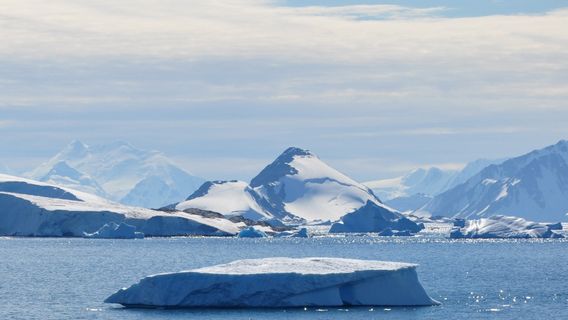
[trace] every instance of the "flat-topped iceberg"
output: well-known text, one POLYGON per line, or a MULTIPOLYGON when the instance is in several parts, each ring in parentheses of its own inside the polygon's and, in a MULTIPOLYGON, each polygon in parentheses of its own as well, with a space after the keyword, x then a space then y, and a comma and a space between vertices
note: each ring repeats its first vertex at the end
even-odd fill
POLYGON ((552 231, 556 226, 528 221, 522 218, 498 215, 492 217, 475 220, 458 220, 454 223, 454 227, 450 234, 450 238, 563 238, 563 236, 552 231))
POLYGON ((200 308, 293 307, 378 306, 428 306, 439 304, 428 296, 418 279, 414 264, 403 263, 332 258, 267 258, 263 259, 240 260, 225 264, 175 273, 160 274, 144 278, 138 283, 120 290, 105 300, 106 303, 115 303, 130 307, 200 308))

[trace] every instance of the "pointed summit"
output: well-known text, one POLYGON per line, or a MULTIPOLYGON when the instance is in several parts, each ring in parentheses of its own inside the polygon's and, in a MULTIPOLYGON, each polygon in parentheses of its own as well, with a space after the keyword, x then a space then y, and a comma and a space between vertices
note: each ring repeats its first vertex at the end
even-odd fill
POLYGON ((295 147, 289 147, 270 164, 261 171, 256 177, 252 179, 251 184, 253 188, 276 180, 285 175, 293 175, 298 173, 297 169, 290 165, 294 160, 295 158, 302 157, 311 157, 318 158, 308 150, 295 147))

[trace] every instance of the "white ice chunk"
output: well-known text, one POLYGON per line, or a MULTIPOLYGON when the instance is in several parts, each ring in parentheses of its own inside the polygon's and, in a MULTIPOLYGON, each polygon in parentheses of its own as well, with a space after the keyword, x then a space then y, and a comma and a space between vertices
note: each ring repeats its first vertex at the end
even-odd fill
POLYGON ((455 227, 451 230, 450 238, 563 238, 563 236, 552 231, 554 225, 550 225, 528 221, 522 218, 498 215, 488 218, 484 218, 476 220, 458 221, 455 227))
POLYGON ((108 298, 104 302, 121 304, 130 307, 160 307, 183 308, 216 307, 304 307, 308 306, 321 307, 344 306, 428 306, 437 304, 425 291, 418 279, 414 264, 332 258, 266 258, 262 259, 240 260, 226 264, 175 273, 161 274, 147 277, 129 288, 120 290, 108 298))

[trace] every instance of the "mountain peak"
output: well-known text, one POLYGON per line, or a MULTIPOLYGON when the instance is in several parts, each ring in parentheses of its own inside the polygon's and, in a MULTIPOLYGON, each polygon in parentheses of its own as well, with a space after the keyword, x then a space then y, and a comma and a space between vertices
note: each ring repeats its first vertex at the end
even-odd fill
POLYGON ((289 158, 291 158, 295 156, 316 156, 308 150, 296 147, 289 147, 278 157, 280 158, 284 157, 289 158))
POLYGON ((263 169, 256 177, 252 179, 251 184, 252 188, 277 180, 281 177, 287 175, 293 175, 298 172, 295 168, 290 165, 294 160, 294 157, 301 156, 316 157, 310 151, 303 149, 295 147, 290 147, 284 151, 281 155, 276 158, 276 160, 263 169))

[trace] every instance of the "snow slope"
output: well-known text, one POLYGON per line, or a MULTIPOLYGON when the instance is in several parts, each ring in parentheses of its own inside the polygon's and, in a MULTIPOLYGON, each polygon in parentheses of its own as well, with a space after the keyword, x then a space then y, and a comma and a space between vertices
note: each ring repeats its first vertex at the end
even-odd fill
POLYGON ((532 222, 521 218, 508 216, 492 216, 492 217, 466 221, 463 227, 454 227, 451 232, 450 237, 453 238, 563 238, 563 236, 552 231, 551 226, 544 224, 532 222))
POLYGON ((198 215, 181 212, 164 212, 118 204, 91 194, 49 184, 12 176, 0 174, 0 235, 15 236, 74 236, 79 237, 86 233, 94 233, 107 223, 113 222, 118 224, 122 222, 135 226, 138 231, 150 236, 197 235, 235 235, 242 226, 221 218, 206 218, 198 215))
POLYGON ((568 141, 561 141, 556 144, 506 161, 501 164, 489 166, 465 182, 437 196, 423 207, 416 211, 416 215, 438 215, 470 218, 491 216, 496 214, 516 216, 535 221, 568 221, 568 200, 568 141))
POLYGON ((191 208, 214 211, 222 214, 228 217, 239 216, 252 220, 268 220, 274 218, 270 212, 262 205, 262 200, 259 196, 246 182, 238 181, 215 181, 204 183, 199 189, 184 201, 175 205, 175 209, 182 211, 191 208))
POLYGON ((75 178, 77 174, 89 176, 101 187, 104 192, 112 200, 121 202, 125 204, 153 208, 161 207, 174 202, 180 201, 202 184, 203 180, 188 173, 178 167, 161 153, 137 149, 125 142, 115 142, 110 144, 95 146, 89 146, 78 141, 74 141, 54 157, 28 174, 28 176, 36 180, 56 182, 65 186, 83 189, 92 187, 92 182, 75 178), (60 171, 55 181, 49 173, 54 170, 60 171), (59 170, 62 162, 67 166, 66 170, 59 170))
POLYGON ((193 308, 210 307, 299 307, 316 306, 320 307, 343 306, 430 306, 438 303, 429 297, 420 283, 415 270, 416 265, 403 263, 341 259, 335 258, 267 258, 235 261, 231 263, 176 273, 162 274, 147 277, 129 288, 122 289, 105 300, 108 303, 116 303, 132 307, 177 307, 193 308))
POLYGON ((269 205, 274 216, 283 219, 287 217, 298 217, 308 221, 336 221, 346 214, 363 206, 369 201, 373 202, 382 207, 384 206, 370 189, 332 168, 322 161, 315 155, 309 151, 297 148, 289 148, 255 177, 251 182, 251 186, 269 205))

